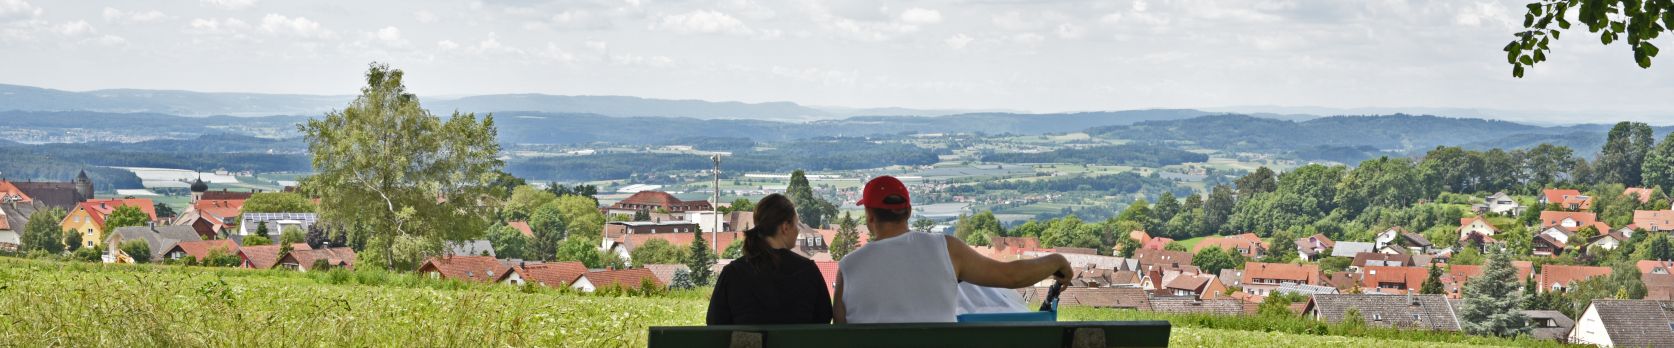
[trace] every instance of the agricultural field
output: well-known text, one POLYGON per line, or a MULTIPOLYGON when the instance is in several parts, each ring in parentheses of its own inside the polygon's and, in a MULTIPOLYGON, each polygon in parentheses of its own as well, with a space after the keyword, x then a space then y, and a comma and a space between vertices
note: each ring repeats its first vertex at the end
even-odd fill
MULTIPOLYGON (((151 347, 288 346, 543 346, 628 347, 645 346, 648 326, 701 325, 707 301, 701 290, 643 297, 572 294, 543 289, 437 281, 409 274, 340 271, 310 273, 151 265, 107 265, 0 258, 0 309, 0 342, 22 346, 126 346, 151 347)), ((1386 335, 1351 337, 1218 328, 1176 320, 1171 347, 1266 346, 1433 347, 1439 342, 1391 339, 1386 335)), ((1157 320, 1156 315, 1100 309, 1065 308, 1060 320, 1157 320)), ((1472 337, 1465 341, 1444 343, 1449 347, 1526 345, 1534 342, 1472 337)))

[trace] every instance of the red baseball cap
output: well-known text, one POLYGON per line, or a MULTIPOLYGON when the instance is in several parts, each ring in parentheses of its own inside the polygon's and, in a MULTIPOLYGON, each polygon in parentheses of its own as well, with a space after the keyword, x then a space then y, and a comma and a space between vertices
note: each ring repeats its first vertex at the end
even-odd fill
POLYGON ((897 178, 888 175, 875 178, 866 183, 862 192, 862 197, 856 205, 871 208, 898 210, 911 208, 910 196, 907 187, 897 178), (898 202, 888 202, 892 196, 900 197, 898 202))

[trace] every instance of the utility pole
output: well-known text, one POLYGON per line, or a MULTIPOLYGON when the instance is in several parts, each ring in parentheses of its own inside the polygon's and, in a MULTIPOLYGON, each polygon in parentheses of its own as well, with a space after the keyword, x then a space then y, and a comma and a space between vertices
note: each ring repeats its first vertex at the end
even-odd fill
POLYGON ((720 201, 719 190, 719 175, 720 169, 719 167, 721 158, 720 154, 712 154, 712 160, 714 165, 713 174, 714 181, 713 190, 713 197, 712 210, 715 216, 711 239, 713 249, 718 257, 722 252, 718 247, 718 232, 722 228, 720 211, 718 209, 720 201))

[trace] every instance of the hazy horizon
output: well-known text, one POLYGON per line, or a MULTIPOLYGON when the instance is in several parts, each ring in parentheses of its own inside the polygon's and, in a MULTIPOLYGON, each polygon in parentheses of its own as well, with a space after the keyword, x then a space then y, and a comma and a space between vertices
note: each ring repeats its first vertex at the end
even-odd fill
POLYGON ((386 62, 409 73, 408 87, 422 96, 459 96, 517 93, 618 96, 757 103, 782 101, 818 107, 1001 110, 1036 113, 1173 108, 1254 112, 1294 110, 1355 110, 1458 111, 1441 116, 1490 118, 1541 124, 1594 123, 1603 118, 1669 124, 1674 75, 1664 65, 1640 70, 1623 44, 1604 46, 1582 29, 1555 43, 1550 61, 1531 69, 1525 79, 1513 79, 1501 49, 1520 25, 1523 1, 1398 1, 1373 3, 1314 1, 1062 1, 1040 2, 984 1, 637 1, 377 1, 346 3, 314 1, 219 0, 148 2, 63 2, 0 0, 0 47, 6 47, 12 63, 0 65, 0 82, 62 90, 139 89, 352 96, 361 85, 360 75, 370 61, 386 62))

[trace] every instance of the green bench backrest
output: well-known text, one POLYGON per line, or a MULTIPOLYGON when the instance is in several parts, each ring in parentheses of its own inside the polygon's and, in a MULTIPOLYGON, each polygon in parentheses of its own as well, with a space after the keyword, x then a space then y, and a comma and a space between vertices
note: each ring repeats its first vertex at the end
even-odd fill
POLYGON ((1167 347, 1171 326, 1167 321, 1120 321, 1116 322, 1027 322, 1005 323, 925 323, 903 324, 801 325, 654 327, 649 329, 649 348, 680 347, 782 347, 809 348, 832 347, 1167 347))

